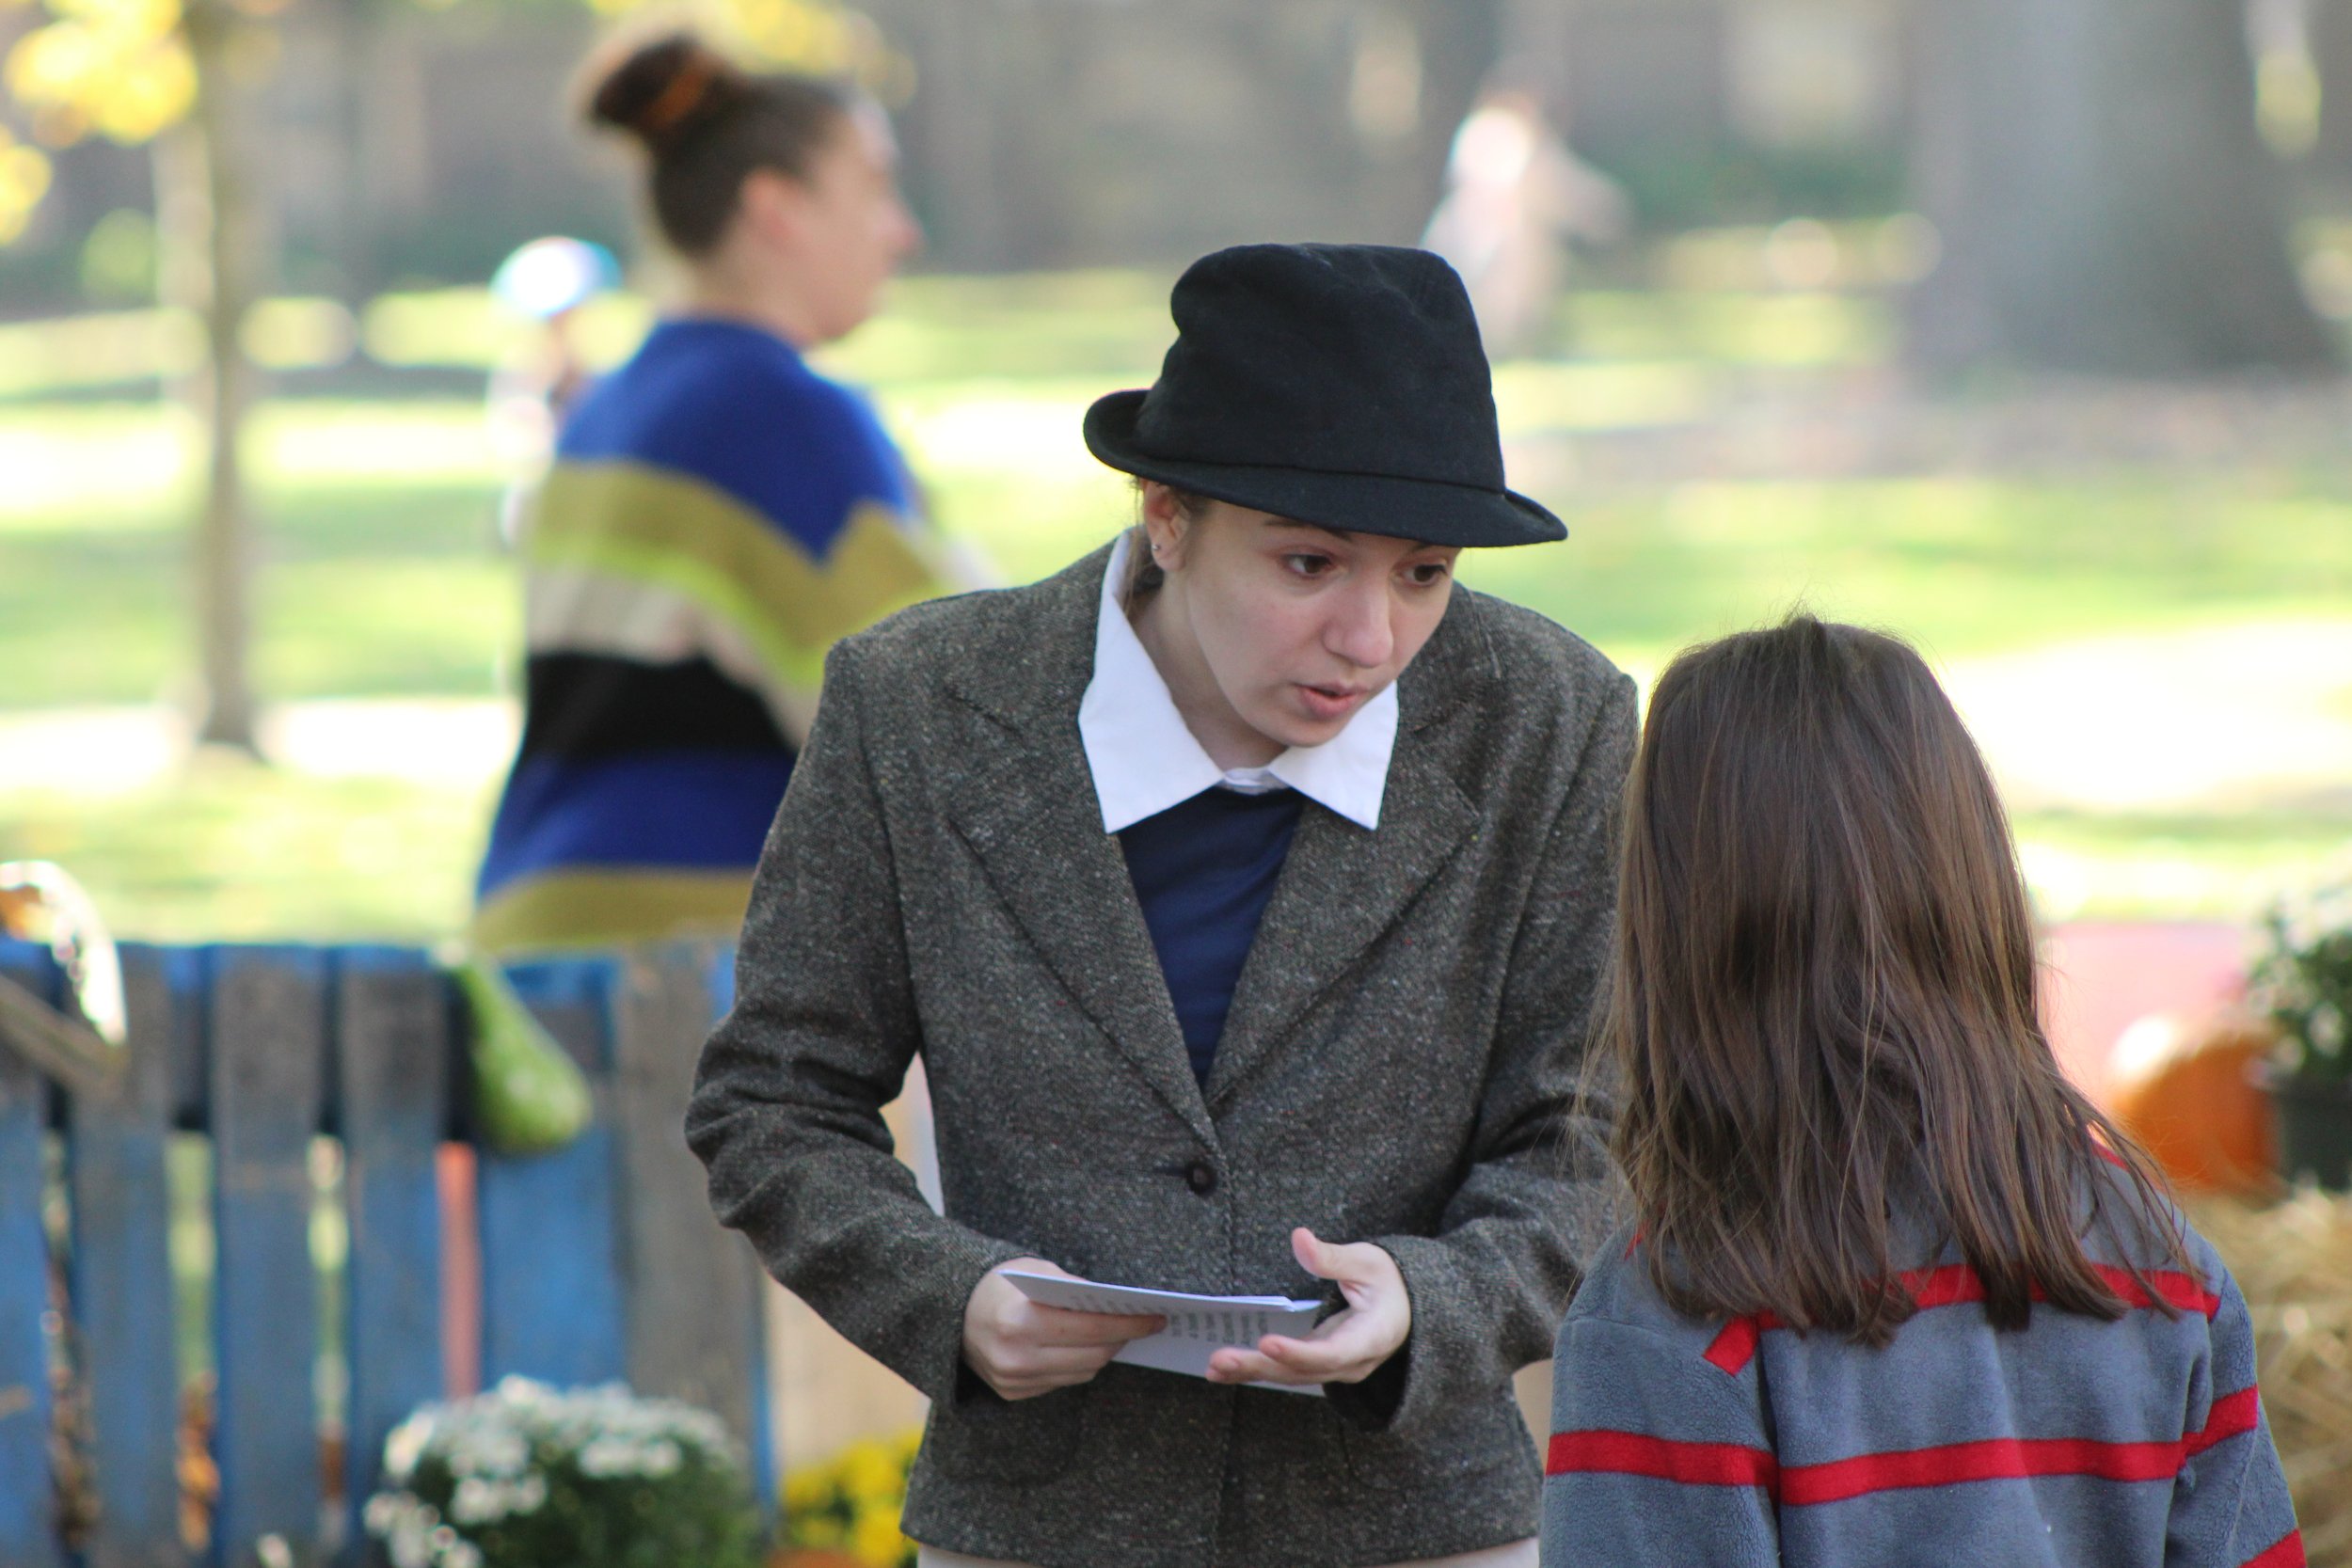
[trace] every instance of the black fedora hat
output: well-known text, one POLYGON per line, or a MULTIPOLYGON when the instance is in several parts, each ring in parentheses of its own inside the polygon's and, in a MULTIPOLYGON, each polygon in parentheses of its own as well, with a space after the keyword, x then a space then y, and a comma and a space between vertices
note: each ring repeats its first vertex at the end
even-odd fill
POLYGON ((1216 251, 1192 263, 1174 285, 1170 307, 1179 333, 1152 388, 1116 392, 1096 401, 1083 422, 1088 448, 1109 467, 1206 497, 1325 527, 1456 546, 1502 546, 1558 541, 1567 530, 1548 509, 1506 488, 1488 366, 1467 293, 1453 268, 1432 252, 1358 245, 1252 245, 1216 251))

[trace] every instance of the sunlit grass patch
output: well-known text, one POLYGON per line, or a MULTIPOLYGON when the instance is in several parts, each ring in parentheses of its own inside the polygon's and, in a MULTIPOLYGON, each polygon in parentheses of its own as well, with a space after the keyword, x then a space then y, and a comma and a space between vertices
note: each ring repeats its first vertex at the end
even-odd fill
POLYGON ((337 695, 445 693, 488 695, 511 681, 521 654, 520 598, 512 563, 484 551, 468 560, 377 560, 362 566, 344 557, 288 562, 276 566, 263 579, 262 615, 266 631, 257 649, 257 678, 262 688, 280 699, 337 695))
POLYGON ((1542 610, 1603 646, 1651 658, 1691 641, 1774 619, 1794 608, 1893 629, 1942 657, 2027 646, 2109 631, 2302 614, 2341 616, 2352 602, 2352 493, 2280 491, 2263 477, 2223 473, 2169 481, 2122 474, 2107 480, 2034 481, 1947 477, 1815 483, 1710 483, 1596 496, 1547 495, 1572 531, 1566 543, 1466 556, 1463 579, 1542 610))
MULTIPOLYGON (((275 698, 352 692, 486 694, 495 689, 494 669, 519 641, 518 584, 513 563, 499 551, 495 531, 496 492, 485 487, 376 484, 355 488, 271 485, 256 495, 255 665, 263 696, 275 698)), ((189 561, 192 529, 187 517, 127 507, 53 518, 47 527, 0 530, 0 707, 146 702, 175 689, 195 666, 189 561)))
POLYGON ((2352 796, 2339 812, 2195 814, 2033 813, 2014 820, 2022 862, 2039 911, 2044 919, 2204 918, 2250 921, 2277 897, 2308 889, 2325 867, 2352 868, 2352 796))
POLYGON ((1498 416, 1505 440, 1544 433, 1624 429, 1692 422, 1704 417, 1718 402, 1720 376, 1702 365, 1674 360, 1584 362, 1515 360, 1496 366, 1493 376, 1498 416))
POLYGON ((469 909, 470 880, 492 803, 489 788, 441 787, 384 779, 324 779, 255 764, 231 755, 206 753, 183 773, 135 792, 108 795, 26 791, 0 795, 0 859, 48 858, 69 865, 123 937, 181 942, 272 939, 436 941, 458 931, 469 909))
MULTIPOLYGON (((63 530, 160 531, 183 527, 195 515, 202 455, 200 429, 183 409, 153 401, 72 404, 2 404, 0 413, 0 536, 63 530)), ((465 485, 496 488, 509 473, 495 451, 480 403, 442 399, 410 401, 282 400, 261 404, 249 421, 242 452, 258 510, 265 511, 277 493, 373 486, 399 488, 465 485)))
POLYGON ((1883 361, 1892 350, 1894 326, 1888 305, 1877 296, 1825 293, 1662 291, 1589 291, 1569 295, 1564 306, 1564 340, 1577 357, 1634 360, 1686 359, 1722 364, 1792 367, 1858 366, 1883 361))

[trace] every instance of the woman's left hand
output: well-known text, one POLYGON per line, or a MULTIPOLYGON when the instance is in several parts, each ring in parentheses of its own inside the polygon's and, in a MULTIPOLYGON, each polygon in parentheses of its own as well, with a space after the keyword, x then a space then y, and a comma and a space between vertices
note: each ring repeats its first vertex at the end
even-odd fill
POLYGON ((1309 1274, 1338 1283, 1348 1307, 1327 1320, 1304 1338, 1271 1335, 1261 1339, 1256 1350, 1220 1349, 1210 1359, 1209 1381, 1219 1383, 1272 1382, 1302 1386, 1361 1382, 1405 1345, 1411 1329, 1410 1296, 1395 1261, 1383 1248, 1368 1243, 1330 1244, 1302 1227, 1292 1233, 1295 1255, 1309 1274))

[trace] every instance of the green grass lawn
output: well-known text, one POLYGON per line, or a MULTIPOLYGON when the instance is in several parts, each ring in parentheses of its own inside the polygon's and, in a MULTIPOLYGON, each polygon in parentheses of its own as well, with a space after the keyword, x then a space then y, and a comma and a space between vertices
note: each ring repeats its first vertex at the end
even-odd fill
MULTIPOLYGON (((1572 527, 1566 544, 1469 557, 1464 580, 1545 610, 1621 658, 1648 663, 1686 641, 1772 616, 1795 604, 1901 631, 1943 657, 2024 647, 2091 633, 2280 615, 2342 615, 2352 606, 2352 476, 2253 472, 2055 479, 1937 478, 1699 483, 1581 499, 1571 484, 1543 494, 1572 527)), ((256 679, 274 699, 345 694, 483 694, 494 691, 519 636, 513 572, 498 543, 494 479, 432 472, 418 480, 266 479, 260 491, 262 568, 256 579, 256 679)), ((144 702, 167 689, 188 662, 183 509, 172 484, 138 497, 0 511, 0 659, 10 706, 144 702)), ((930 462, 921 438, 941 390, 906 398, 914 451, 943 525, 978 544, 1011 581, 1038 577, 1105 539, 1128 515, 1122 484, 1077 448, 1074 398, 991 404, 1021 443, 1053 427, 1071 449, 1017 472, 997 458, 944 449, 930 462)), ((409 428, 463 429, 476 419, 469 404, 401 410, 409 428)), ((276 410, 285 441, 298 446, 308 420, 341 426, 349 408, 276 410)), ((150 411, 87 410, 92 422, 157 423, 150 411)), ((977 442, 990 433, 984 420, 951 440, 977 442)))
MULTIPOLYGON (((1786 481, 1710 478, 1588 488, 1574 480, 1577 443, 1611 433, 1703 421, 1759 376, 1791 397, 1883 358, 1889 328, 1873 301, 1851 296, 1595 293, 1575 297, 1563 319, 1569 357, 1501 367, 1497 401, 1512 439, 1538 454, 1529 483, 1571 523, 1565 545, 1473 555, 1465 580, 1550 613, 1633 668, 1651 669, 1684 642, 1772 617, 1796 605, 1902 631, 1942 659, 2027 649, 2088 635, 2280 617, 2352 618, 2352 470, 2280 460, 2155 474, 2129 469, 1786 481)), ((518 626, 516 583, 495 527, 501 475, 474 402, 280 399, 257 419, 248 449, 260 526, 255 672, 264 697, 496 694, 512 678, 518 626)), ((80 869, 126 930, 159 936, 435 936, 458 922, 487 803, 485 789, 301 778, 214 758, 169 790, 78 796, 0 794, 0 856, 46 855, 80 869)), ((1064 278, 920 279, 902 286, 895 309, 831 358, 875 391, 920 472, 942 525, 978 545, 1010 581, 1039 577, 1109 536, 1131 509, 1122 483, 1084 454, 1076 420, 1091 395, 1149 380, 1168 335, 1164 278, 1095 273, 1064 278)), ((144 703, 177 689, 189 664, 184 541, 191 430, 151 402, 0 399, 0 709, 144 703)), ((2156 913, 2243 909, 2250 895, 2352 838, 2352 808, 2300 814, 2025 818, 2020 830, 2046 863, 2096 884, 2082 909, 2156 913)))

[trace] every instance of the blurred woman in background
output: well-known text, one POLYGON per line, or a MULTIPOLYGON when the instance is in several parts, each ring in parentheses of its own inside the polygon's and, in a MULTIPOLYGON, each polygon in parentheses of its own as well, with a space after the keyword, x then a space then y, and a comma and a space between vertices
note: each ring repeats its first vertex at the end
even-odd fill
POLYGON ((863 396, 810 369, 803 354, 859 326, 920 234, 897 190, 895 144, 880 108, 845 87, 810 78, 749 75, 689 34, 641 44, 596 73, 587 119, 635 141, 644 153, 650 217, 683 275, 681 296, 628 362, 587 392, 563 424, 552 467, 525 523, 527 683, 523 734, 479 874, 473 943, 494 955, 692 935, 731 936, 740 923, 756 858, 814 710, 823 656, 834 641, 944 587, 941 547, 923 524, 902 459, 863 396))

